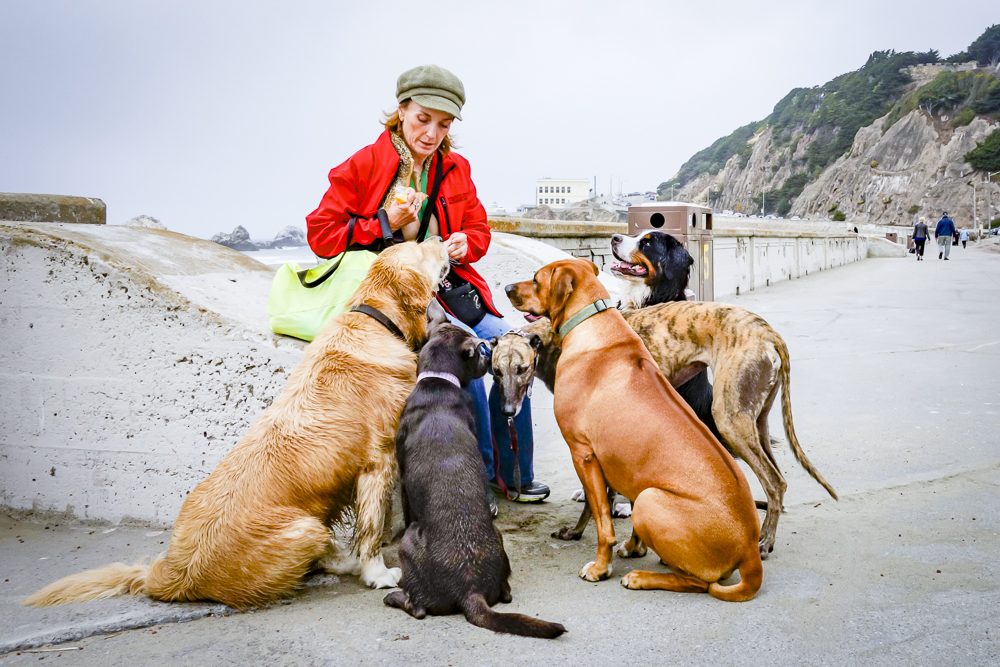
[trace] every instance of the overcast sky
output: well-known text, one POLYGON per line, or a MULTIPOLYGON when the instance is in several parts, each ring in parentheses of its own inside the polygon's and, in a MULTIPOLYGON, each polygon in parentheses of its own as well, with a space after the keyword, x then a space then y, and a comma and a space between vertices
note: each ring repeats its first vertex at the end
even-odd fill
POLYGON ((0 0, 0 191, 80 195, 104 199, 112 225, 144 213, 160 219, 169 229, 205 238, 243 224, 254 238, 269 238, 288 224, 302 225, 327 188, 327 171, 378 137, 381 113, 395 108, 395 77, 410 66, 437 62, 463 80, 468 100, 452 131, 461 153, 470 160, 481 201, 509 208, 532 201, 536 177, 597 179, 598 190, 647 191, 671 177, 689 156, 735 128, 764 117, 792 87, 818 85, 863 65, 872 50, 939 50, 943 57, 964 49, 989 25, 1000 22, 1000 4, 985 1, 687 2, 306 2, 0 0))

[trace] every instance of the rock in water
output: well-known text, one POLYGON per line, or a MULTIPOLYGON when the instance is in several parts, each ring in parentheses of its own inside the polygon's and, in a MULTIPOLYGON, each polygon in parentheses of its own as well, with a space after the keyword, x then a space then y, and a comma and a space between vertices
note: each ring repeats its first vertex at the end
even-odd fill
POLYGON ((127 226, 149 228, 163 230, 167 229, 165 225, 159 220, 151 216, 145 215, 139 215, 123 223, 127 226))
POLYGON ((260 248, 250 240, 249 234, 245 228, 238 225, 231 234, 219 233, 212 237, 211 241, 238 251, 254 251, 260 248))
POLYGON ((270 249, 279 248, 300 247, 308 245, 306 234, 301 228, 294 226, 287 226, 277 234, 273 240, 269 241, 254 241, 259 249, 270 249))

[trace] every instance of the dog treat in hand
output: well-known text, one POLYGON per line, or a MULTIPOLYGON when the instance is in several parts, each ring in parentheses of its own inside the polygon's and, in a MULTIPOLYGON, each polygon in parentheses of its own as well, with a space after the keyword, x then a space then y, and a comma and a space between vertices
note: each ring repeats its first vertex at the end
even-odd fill
POLYGON ((406 204, 407 200, 412 192, 416 195, 415 200, 416 205, 420 207, 427 196, 425 193, 416 191, 411 187, 397 187, 394 191, 393 195, 396 201, 401 205, 406 204))

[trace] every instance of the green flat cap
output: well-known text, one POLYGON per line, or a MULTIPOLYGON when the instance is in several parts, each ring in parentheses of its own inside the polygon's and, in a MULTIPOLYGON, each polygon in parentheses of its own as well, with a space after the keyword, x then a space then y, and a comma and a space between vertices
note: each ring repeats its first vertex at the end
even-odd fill
POLYGON ((413 68, 400 75, 397 81, 397 100, 400 104, 407 99, 412 99, 423 107, 449 113, 459 120, 462 120, 460 112, 465 100, 464 86, 458 77, 443 68, 433 64, 413 68))

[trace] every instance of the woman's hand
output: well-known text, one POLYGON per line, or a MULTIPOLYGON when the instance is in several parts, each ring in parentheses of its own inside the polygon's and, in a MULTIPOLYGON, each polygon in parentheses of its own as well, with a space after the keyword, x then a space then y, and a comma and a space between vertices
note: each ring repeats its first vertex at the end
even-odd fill
POLYGON ((459 261, 463 260, 468 251, 467 234, 458 232, 451 235, 445 242, 445 247, 451 260, 459 261))
POLYGON ((388 218, 390 228, 395 232, 406 225, 416 221, 419 208, 418 199, 415 190, 409 189, 405 203, 400 203, 394 196, 386 213, 388 218))

